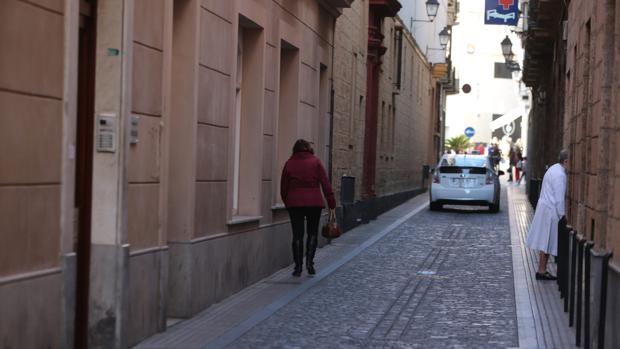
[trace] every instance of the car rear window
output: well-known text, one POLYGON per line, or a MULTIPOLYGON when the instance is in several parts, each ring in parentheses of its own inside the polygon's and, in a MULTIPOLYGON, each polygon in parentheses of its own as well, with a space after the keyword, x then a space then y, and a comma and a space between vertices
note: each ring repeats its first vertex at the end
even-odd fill
POLYGON ((470 174, 485 174, 487 170, 486 167, 486 158, 474 157, 451 157, 442 159, 439 169, 439 173, 461 173, 463 168, 467 168, 470 174))
POLYGON ((469 169, 468 173, 473 174, 486 174, 488 170, 484 167, 469 167, 447 166, 443 166, 439 168, 439 172, 442 173, 462 173, 464 168, 465 169, 469 169))
POLYGON ((452 157, 448 158, 443 158, 440 166, 443 167, 453 166, 460 167, 486 167, 486 163, 487 159, 479 157, 452 157))

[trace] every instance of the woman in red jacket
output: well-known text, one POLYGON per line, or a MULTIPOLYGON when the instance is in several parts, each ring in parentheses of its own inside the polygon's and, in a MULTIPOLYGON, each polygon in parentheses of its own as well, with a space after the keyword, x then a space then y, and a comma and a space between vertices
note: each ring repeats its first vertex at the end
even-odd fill
POLYGON ((324 206, 324 200, 321 194, 321 188, 331 211, 335 210, 336 204, 334 194, 321 161, 314 155, 313 150, 309 142, 299 138, 294 145, 292 155, 284 166, 281 178, 281 196, 290 216, 293 234, 292 248, 295 265, 293 276, 299 277, 302 271, 303 255, 304 219, 307 225, 306 258, 306 266, 309 274, 314 276, 315 272, 313 260, 317 246, 318 229, 321 212, 324 206))

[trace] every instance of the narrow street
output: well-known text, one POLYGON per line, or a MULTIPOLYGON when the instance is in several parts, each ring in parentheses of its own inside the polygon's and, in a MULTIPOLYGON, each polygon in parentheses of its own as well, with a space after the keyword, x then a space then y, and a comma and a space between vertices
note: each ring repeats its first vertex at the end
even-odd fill
POLYGON ((231 344, 230 348, 277 348, 296 347, 345 348, 349 347, 430 348, 494 348, 517 347, 518 341, 507 205, 503 204, 501 213, 493 214, 474 208, 432 212, 426 209, 411 218, 299 297, 231 344))
POLYGON ((0 338, 0 349, 43 348, 55 349, 392 348, 620 349, 620 90, 613 85, 620 75, 620 1, 504 0, 2 0, 0 8, 0 130, 0 338))
POLYGON ((516 187, 503 182, 501 208, 498 214, 490 214, 486 208, 449 206, 439 212, 428 211, 427 194, 423 194, 381 216, 375 221, 352 230, 318 252, 318 274, 312 278, 303 273, 301 279, 290 277, 290 266, 208 309, 194 318, 180 323, 140 344, 138 348, 445 348, 476 348, 557 347, 558 343, 570 346, 572 336, 565 323, 558 325, 546 315, 535 309, 561 309, 555 282, 537 282, 529 277, 527 251, 520 247, 520 235, 531 219, 531 208, 513 203, 526 203, 523 187, 516 187), (513 251, 518 254, 518 275, 515 283, 513 251), (508 205, 507 189, 512 191, 513 204, 508 205), (509 210, 516 217, 510 227, 509 210), (515 286, 523 293, 515 296, 515 286))

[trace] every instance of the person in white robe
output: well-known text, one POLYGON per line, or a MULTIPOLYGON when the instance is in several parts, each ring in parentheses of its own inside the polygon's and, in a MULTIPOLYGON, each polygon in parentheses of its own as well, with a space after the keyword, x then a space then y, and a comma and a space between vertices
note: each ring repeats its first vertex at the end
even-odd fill
POLYGON ((539 251, 539 263, 536 275, 536 280, 555 280, 557 277, 549 273, 546 269, 548 259, 550 254, 557 257, 558 222, 565 217, 565 198, 567 183, 566 169, 568 165, 568 151, 562 150, 559 155, 559 162, 548 169, 544 175, 539 198, 536 208, 534 217, 530 226, 526 242, 526 246, 532 249, 539 251))

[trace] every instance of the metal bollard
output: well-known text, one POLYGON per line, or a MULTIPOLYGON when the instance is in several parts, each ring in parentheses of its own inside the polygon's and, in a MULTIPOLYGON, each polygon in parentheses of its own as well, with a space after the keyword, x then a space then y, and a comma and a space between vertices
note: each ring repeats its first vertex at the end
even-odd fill
POLYGON ((576 326, 575 330, 576 334, 576 346, 581 346, 582 318, 583 286, 583 265, 584 245, 587 240, 579 238, 578 242, 577 251, 578 255, 577 274, 577 283, 576 316, 576 326))
POLYGON ((591 289, 590 280, 591 253, 594 243, 588 240, 585 245, 584 255, 585 259, 584 299, 584 349, 590 349, 590 293, 591 289))
POLYGON ((570 280, 569 276, 570 264, 570 242, 571 234, 573 231, 572 226, 566 225, 563 232, 563 237, 561 238, 562 244, 561 248, 563 257, 562 256, 561 262, 558 266, 559 281, 561 277, 560 285, 561 291, 561 296, 564 300, 564 312, 568 312, 569 285, 570 280))
POLYGON ((570 273, 570 277, 569 284, 570 282, 569 293, 569 326, 572 327, 574 323, 574 319, 575 305, 574 303, 575 299, 575 285, 576 283, 575 278, 576 274, 577 256, 577 235, 574 230, 571 234, 571 248, 570 273))
POLYGON ((603 257, 603 266, 601 284, 601 298, 600 302, 599 323, 598 344, 597 349, 604 349, 605 345, 605 331, 606 323, 607 289, 608 277, 609 261, 613 254, 610 253, 603 257))
POLYGON ((566 238, 567 231, 567 227, 565 221, 561 221, 558 227, 558 244, 557 267, 557 282, 561 297, 563 298, 565 295, 563 286, 564 282, 563 268, 566 262, 566 255, 565 248, 567 237, 566 238))

